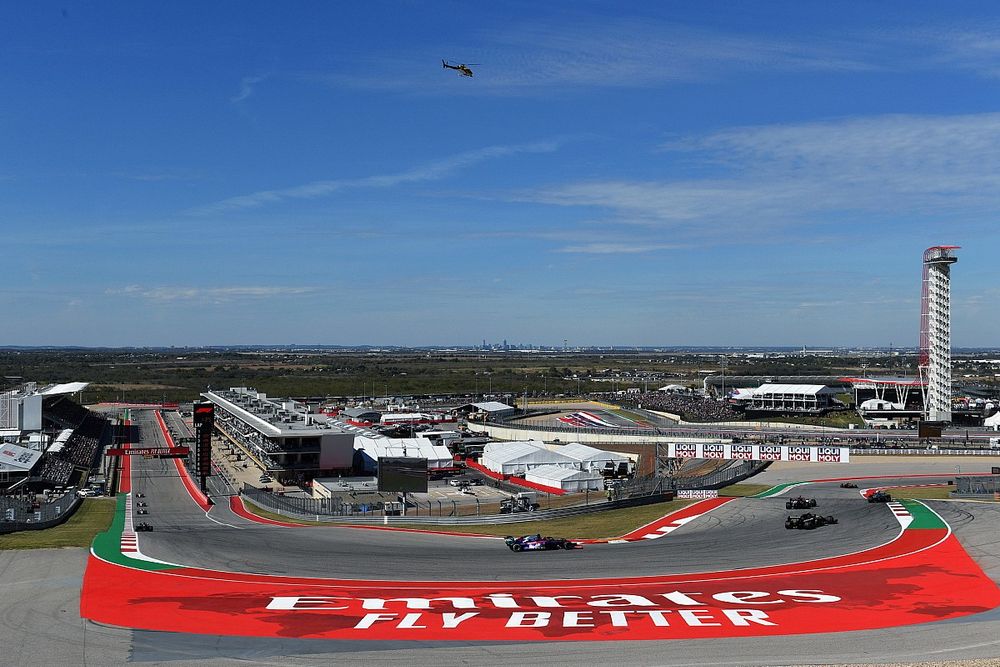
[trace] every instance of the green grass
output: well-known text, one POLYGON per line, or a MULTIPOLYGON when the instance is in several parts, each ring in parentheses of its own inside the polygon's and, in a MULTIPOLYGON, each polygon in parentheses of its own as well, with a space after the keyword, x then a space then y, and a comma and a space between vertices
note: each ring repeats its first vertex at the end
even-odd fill
MULTIPOLYGON (((514 524, 441 525, 393 523, 395 527, 502 536, 513 534, 543 533, 578 538, 604 538, 620 536, 693 502, 689 500, 676 500, 669 502, 603 512, 587 515, 542 521, 532 521, 514 524)), ((264 518, 304 525, 332 525, 329 523, 294 519, 268 511, 244 499, 247 509, 264 518)))
POLYGON ((742 497, 751 496, 762 492, 772 487, 772 485, 762 484, 734 484, 718 490, 721 497, 742 497))
POLYGON ((886 491, 895 499, 949 499, 950 493, 954 488, 953 486, 949 487, 944 487, 896 488, 887 488, 886 491))
POLYGON ((0 536, 0 549, 29 549, 75 547, 89 547, 95 535, 108 529, 114 516, 115 508, 115 500, 91 498, 84 500, 82 505, 70 519, 58 526, 42 530, 28 530, 0 536))
POLYGON ((490 524, 447 526, 432 526, 409 524, 396 524, 402 527, 444 530, 449 532, 472 533, 502 536, 514 534, 519 535, 539 533, 575 538, 596 539, 618 537, 693 502, 689 500, 674 500, 674 501, 644 506, 614 510, 579 516, 542 521, 532 521, 502 525, 490 524))

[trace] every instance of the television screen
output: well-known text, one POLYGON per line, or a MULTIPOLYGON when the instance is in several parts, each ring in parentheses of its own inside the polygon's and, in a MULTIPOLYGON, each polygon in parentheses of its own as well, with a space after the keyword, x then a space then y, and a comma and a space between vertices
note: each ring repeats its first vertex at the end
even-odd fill
POLYGON ((378 457, 378 492, 399 492, 426 493, 428 488, 427 459, 423 458, 403 457, 378 457))

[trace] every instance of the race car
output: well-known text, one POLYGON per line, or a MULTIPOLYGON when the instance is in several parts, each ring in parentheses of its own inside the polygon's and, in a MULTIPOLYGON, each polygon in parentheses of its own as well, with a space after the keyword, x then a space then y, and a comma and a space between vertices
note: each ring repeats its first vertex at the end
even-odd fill
POLYGON ((794 498, 792 498, 786 501, 786 509, 808 509, 817 506, 817 501, 814 499, 807 499, 801 496, 794 498))
POLYGON ((140 508, 142 507, 146 507, 148 503, 144 502, 140 502, 142 501, 135 503, 135 506, 140 508))
POLYGON ((144 508, 141 508, 136 511, 136 514, 141 515, 143 515, 148 514, 148 510, 144 508))
POLYGON ((142 523, 136 524, 134 530, 137 532, 148 532, 153 530, 153 527, 149 524, 144 522, 142 523))
POLYGON ((882 490, 878 490, 867 496, 867 501, 870 503, 878 503, 891 502, 892 498, 890 494, 882 490))
POLYGON ((821 526, 828 525, 837 524, 838 520, 831 515, 825 516, 809 513, 805 513, 799 516, 787 516, 785 523, 785 529, 800 529, 811 530, 821 526))
POLYGON ((856 483, 852 482, 844 482, 840 484, 840 488, 858 488, 856 483))
POLYGON ((533 534, 520 537, 509 536, 505 537, 505 543, 512 551, 517 552, 535 550, 549 550, 566 549, 566 550, 578 548, 578 544, 564 538, 557 538, 549 536, 543 536, 539 534, 533 534))

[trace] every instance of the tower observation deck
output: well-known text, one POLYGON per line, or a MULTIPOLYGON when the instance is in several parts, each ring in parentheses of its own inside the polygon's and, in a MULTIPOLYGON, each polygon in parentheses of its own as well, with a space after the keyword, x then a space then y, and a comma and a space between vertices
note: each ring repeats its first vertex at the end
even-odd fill
POLYGON ((950 322, 950 266, 959 260, 953 253, 959 246, 936 246, 926 249, 923 255, 923 273, 921 307, 919 369, 922 381, 926 383, 924 402, 925 412, 929 421, 952 422, 951 399, 952 380, 950 322))

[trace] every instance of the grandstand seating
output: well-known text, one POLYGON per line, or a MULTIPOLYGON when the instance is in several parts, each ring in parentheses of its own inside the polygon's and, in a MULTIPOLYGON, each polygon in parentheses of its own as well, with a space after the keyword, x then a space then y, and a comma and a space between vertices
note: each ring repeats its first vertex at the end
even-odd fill
POLYGON ((617 402, 630 407, 641 407, 647 410, 667 412, 680 415, 685 421, 702 422, 735 421, 744 419, 743 413, 735 409, 728 404, 714 399, 695 395, 673 394, 657 392, 648 392, 640 394, 631 394, 624 398, 608 394, 606 400, 617 402))
POLYGON ((83 470, 93 468, 97 463, 102 450, 109 424, 107 420, 97 415, 65 398, 60 398, 50 402, 46 402, 43 414, 49 421, 62 427, 73 429, 73 433, 59 452, 45 454, 35 476, 41 481, 58 485, 64 485, 69 483, 76 469, 83 470))
POLYGON ((80 426, 89 417, 94 417, 95 415, 85 408, 64 397, 58 397, 54 400, 46 400, 43 413, 46 419, 56 423, 61 427, 75 429, 80 426))

